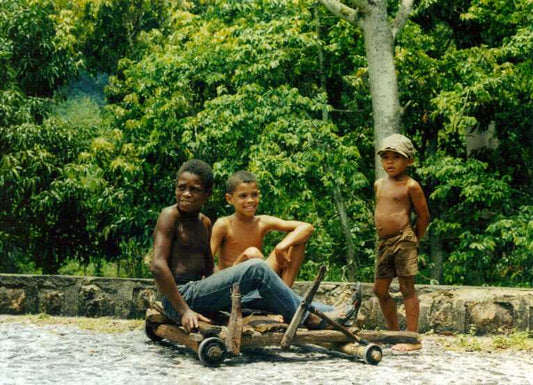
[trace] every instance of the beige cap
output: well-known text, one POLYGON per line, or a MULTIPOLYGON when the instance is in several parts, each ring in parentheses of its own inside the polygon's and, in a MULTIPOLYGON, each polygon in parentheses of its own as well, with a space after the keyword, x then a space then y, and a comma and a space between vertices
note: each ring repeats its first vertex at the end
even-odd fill
POLYGON ((392 151, 398 153, 403 156, 407 158, 411 158, 414 156, 415 150, 411 140, 404 136, 400 134, 394 134, 385 138, 382 143, 377 152, 378 156, 379 155, 386 151, 392 151))

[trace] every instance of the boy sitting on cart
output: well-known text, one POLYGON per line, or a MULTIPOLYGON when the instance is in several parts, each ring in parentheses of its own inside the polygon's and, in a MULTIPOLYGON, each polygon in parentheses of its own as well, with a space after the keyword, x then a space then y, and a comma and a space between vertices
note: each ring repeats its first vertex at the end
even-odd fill
MULTIPOLYGON (((151 268, 156 283, 163 297, 163 305, 166 315, 178 322, 188 331, 197 328, 199 321, 211 322, 206 316, 228 308, 231 304, 231 289, 234 283, 239 283, 242 295, 258 290, 261 299, 260 304, 266 309, 281 314, 286 322, 290 322, 300 303, 300 299, 267 264, 264 260, 253 259, 213 274, 214 263, 210 245, 212 225, 210 219, 200 211, 210 197, 213 183, 213 174, 209 165, 199 160, 192 160, 184 163, 178 171, 175 185, 176 203, 163 209, 160 214, 154 232, 154 256, 151 268)), ((326 324, 314 314, 307 314, 303 322, 309 329, 325 328, 326 324)), ((346 309, 335 309, 326 314, 331 318, 342 323, 346 320, 346 309)))

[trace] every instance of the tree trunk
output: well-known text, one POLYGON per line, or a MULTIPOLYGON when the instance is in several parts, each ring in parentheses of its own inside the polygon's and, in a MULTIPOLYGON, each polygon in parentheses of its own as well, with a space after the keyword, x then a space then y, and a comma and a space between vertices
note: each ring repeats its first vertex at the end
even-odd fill
MULTIPOLYGON (((432 281, 440 284, 442 280, 444 259, 445 259, 445 253, 443 249, 442 238, 439 233, 435 231, 434 227, 430 227, 428 232, 429 244, 429 256, 432 266, 430 273, 430 278, 432 281)), ((436 122, 434 126, 430 125, 424 131, 424 141, 427 145, 426 153, 431 157, 437 153, 438 145, 438 130, 437 126, 441 124, 441 122, 436 122)), ((425 191, 426 198, 429 195, 429 191, 434 191, 437 185, 436 179, 432 178, 428 182, 427 191, 425 191)), ((430 213, 438 212, 442 212, 440 207, 431 200, 428 201, 430 213)))
POLYGON ((431 280, 437 284, 441 283, 443 271, 443 263, 444 259, 443 254, 442 243, 440 235, 436 233, 432 228, 429 232, 430 254, 430 259, 434 267, 431 269, 430 276, 431 280))
MULTIPOLYGON (((345 208, 344 199, 340 190, 339 186, 335 184, 333 189, 335 206, 339 215, 340 222, 346 243, 346 265, 348 268, 347 273, 347 277, 349 281, 356 281, 357 261, 355 255, 355 246, 352 237, 351 230, 350 221, 345 208)), ((328 164, 328 169, 331 169, 329 165, 328 164)))
MULTIPOLYGON (((370 4, 371 10, 367 13, 362 15, 359 24, 363 31, 368 67, 373 114, 374 126, 375 152, 382 140, 389 135, 400 132, 400 106, 396 71, 394 61, 393 37, 391 27, 387 19, 387 0, 377 0, 370 4)), ((375 164, 376 178, 383 177, 385 173, 381 166, 380 158, 375 153, 375 164)))
MULTIPOLYGON (((334 204, 340 219, 340 223, 346 244, 346 266, 348 267, 347 274, 348 281, 356 281, 357 263, 355 255, 355 246, 352 237, 350 220, 346 211, 345 201, 340 188, 338 184, 334 184, 333 189, 334 204)), ((324 60, 322 48, 320 45, 318 49, 320 76, 320 84, 323 92, 327 95, 326 78, 323 66, 324 60)), ((315 8, 316 28, 317 37, 320 37, 320 23, 318 11, 315 8)), ((322 112, 322 120, 327 122, 329 120, 329 116, 327 108, 324 108, 322 112)), ((326 171, 331 174, 335 173, 332 167, 326 161, 326 171)))

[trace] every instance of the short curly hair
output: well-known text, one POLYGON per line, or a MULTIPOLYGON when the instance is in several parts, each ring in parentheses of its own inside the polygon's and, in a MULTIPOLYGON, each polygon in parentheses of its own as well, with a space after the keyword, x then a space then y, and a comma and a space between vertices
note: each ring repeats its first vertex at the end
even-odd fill
POLYGON ((229 177, 226 183, 226 193, 231 194, 235 191, 236 187, 241 183, 257 183, 256 177, 251 173, 245 170, 241 170, 236 172, 229 177))
POLYGON ((182 164, 177 173, 176 178, 176 185, 179 178, 182 173, 187 172, 198 176, 201 178, 204 185, 205 191, 209 191, 213 188, 214 179, 213 172, 210 166, 205 162, 201 160, 196 159, 192 159, 182 164))

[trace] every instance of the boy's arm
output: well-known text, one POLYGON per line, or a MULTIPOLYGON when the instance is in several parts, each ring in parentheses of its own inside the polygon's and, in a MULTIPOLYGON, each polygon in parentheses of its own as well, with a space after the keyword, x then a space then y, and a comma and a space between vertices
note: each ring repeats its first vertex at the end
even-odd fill
POLYGON ((213 226, 212 231, 210 242, 212 257, 216 256, 219 252, 223 241, 226 236, 227 232, 226 219, 224 218, 219 218, 213 226))
POLYGON ((383 178, 381 178, 379 179, 374 182, 374 195, 377 196, 378 190, 383 178))
POLYGON ((426 199, 423 191, 419 183, 413 180, 409 184, 408 190, 413 207, 417 217, 416 222, 415 229, 416 235, 419 241, 420 241, 425 234, 430 221, 430 215, 426 199))
MULTIPOLYGON (((213 274, 214 270, 214 260, 210 245, 210 243, 206 248, 206 253, 205 257, 206 259, 205 264, 204 277, 207 277, 213 274)), ((211 239, 212 235, 212 226, 213 228, 211 221, 207 216, 203 216, 203 222, 207 229, 208 233, 208 239, 211 239)))
POLYGON ((311 224, 304 222, 292 220, 285 220, 271 216, 264 216, 267 227, 267 231, 273 231, 271 230, 286 232, 288 233, 281 242, 279 242, 275 247, 276 258, 285 258, 286 252, 290 247, 304 243, 308 240, 314 231, 314 228, 311 224))
POLYGON ((201 315, 192 311, 179 292, 172 273, 170 270, 168 262, 173 238, 174 226, 176 218, 168 209, 164 209, 159 216, 154 233, 154 257, 151 265, 151 269, 156 283, 162 295, 168 299, 174 308, 181 316, 181 323, 187 331, 198 327, 198 320, 200 319, 209 322, 209 320, 201 315))

